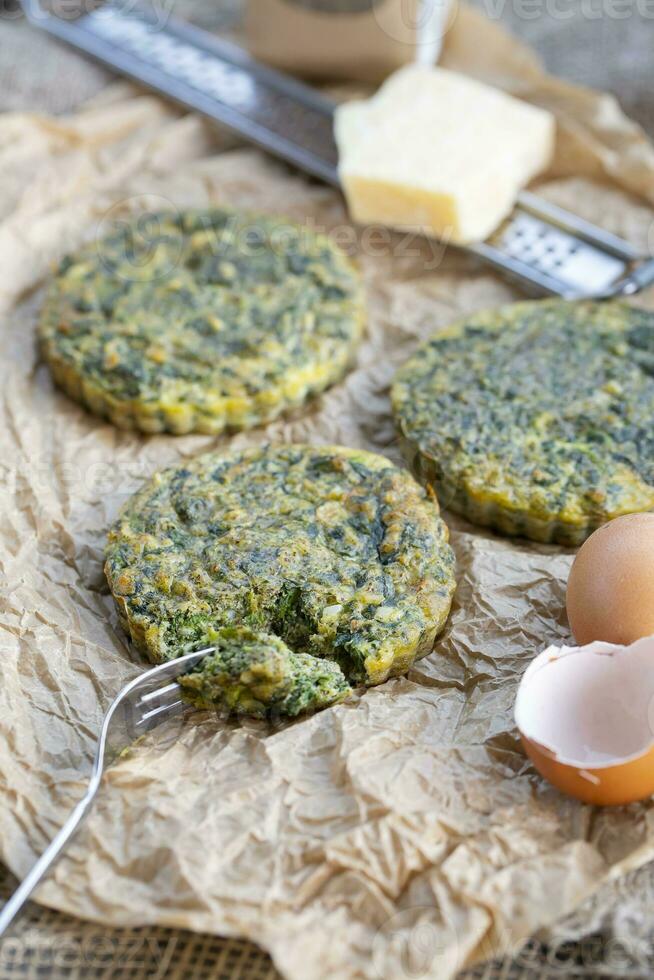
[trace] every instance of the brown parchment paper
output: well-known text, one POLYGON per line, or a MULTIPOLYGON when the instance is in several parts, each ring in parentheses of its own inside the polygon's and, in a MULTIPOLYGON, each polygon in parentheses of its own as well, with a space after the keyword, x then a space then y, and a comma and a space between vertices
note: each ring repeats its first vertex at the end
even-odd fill
MULTIPOLYGON (((511 718, 516 685, 528 661, 547 644, 567 640, 563 592, 572 554, 494 538, 448 516, 458 563, 458 589, 450 625, 433 652, 405 677, 369 691, 360 699, 278 730, 256 723, 226 725, 210 714, 196 714, 157 730, 110 770, 90 819, 37 898, 44 904, 108 924, 158 923, 251 938, 269 950, 280 970, 292 980, 427 977, 443 980, 470 963, 514 949, 527 935, 542 934, 602 887, 654 857, 654 809, 650 803, 599 812, 565 799, 536 777, 520 750, 511 718)), ((81 794, 103 712, 121 686, 143 668, 125 644, 102 576, 102 551, 107 527, 125 498, 155 469, 226 442, 205 437, 144 437, 105 426, 55 390, 35 350, 35 320, 50 264, 77 243, 100 233, 109 217, 158 205, 179 207, 220 201, 286 214, 332 229, 346 245, 352 239, 340 196, 125 84, 117 84, 83 111, 65 120, 17 114, 0 118, 0 509, 0 570, 0 858, 23 876, 81 794)), ((425 241, 360 235, 357 248, 368 291, 369 330, 356 367, 345 381, 294 417, 230 440, 236 446, 268 439, 342 443, 377 450, 399 461, 387 399, 392 372, 425 336, 461 313, 519 297, 511 287, 465 257, 425 241)), ((555 111, 560 125, 555 167, 540 192, 646 248, 651 237, 654 197, 654 151, 638 127, 625 118, 611 97, 580 90, 545 76, 530 52, 479 16, 461 7, 447 36, 443 64, 477 75, 555 111)), ((654 306, 652 292, 638 301, 654 306)))

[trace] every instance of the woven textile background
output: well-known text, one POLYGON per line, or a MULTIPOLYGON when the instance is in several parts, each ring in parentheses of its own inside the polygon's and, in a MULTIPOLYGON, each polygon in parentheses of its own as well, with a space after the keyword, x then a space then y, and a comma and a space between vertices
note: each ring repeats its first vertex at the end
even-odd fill
MULTIPOLYGON (((250 943, 160 928, 117 930, 84 923, 32 904, 9 939, 0 944, 0 980, 19 977, 88 978, 115 978, 133 980, 156 977, 202 980, 273 980, 279 976, 268 957, 250 943)), ((479 4, 489 16, 497 17, 537 48, 550 70, 570 80, 614 92, 627 112, 654 135, 654 100, 651 87, 654 64, 654 9, 636 1, 612 5, 605 0, 561 0, 556 4, 482 0, 479 4)), ((633 948, 616 950, 594 914, 592 902, 575 914, 575 920, 587 922, 588 941, 580 945, 565 944, 565 923, 561 928, 556 950, 532 943, 515 960, 491 964, 467 974, 466 980, 552 980, 556 977, 649 977, 654 975, 654 935, 642 934, 642 921, 654 923, 654 915, 644 912, 654 905, 654 869, 644 868, 615 885, 614 904, 618 914, 634 921, 633 948)), ((8 0, 0 4, 0 110, 23 109, 66 112, 102 89, 112 77, 107 72, 28 28, 8 0)), ((238 28, 239 0, 175 0, 173 12, 214 30, 231 31, 238 28)), ((16 882, 0 869, 0 903, 10 893, 16 882)))

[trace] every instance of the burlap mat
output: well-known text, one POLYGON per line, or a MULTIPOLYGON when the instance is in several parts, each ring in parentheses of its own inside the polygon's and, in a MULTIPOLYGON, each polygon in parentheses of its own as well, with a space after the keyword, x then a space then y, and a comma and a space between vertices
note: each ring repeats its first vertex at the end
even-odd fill
MULTIPOLYGON (((150 977, 270 980, 279 976, 268 957, 250 943, 161 928, 110 929, 78 920, 31 904, 9 938, 0 945, 0 979, 20 977, 92 978, 113 977, 134 980, 150 977)), ((647 977, 654 974, 653 938, 645 924, 654 920, 647 912, 654 902, 654 871, 648 866, 609 887, 614 891, 614 916, 634 924, 629 949, 612 942, 605 911, 595 916, 595 908, 605 909, 605 903, 596 899, 583 906, 569 923, 563 923, 557 931, 557 943, 545 947, 533 941, 515 959, 492 963, 465 974, 468 980, 532 980, 536 978, 610 976, 647 977), (579 934, 579 923, 583 923, 588 938, 580 943, 566 943, 567 928, 579 934)), ((579 9, 572 20, 552 22, 545 17, 523 20, 506 10, 506 17, 544 52, 550 68, 581 82, 609 87, 620 97, 625 108, 648 128, 654 131, 654 106, 648 97, 651 75, 651 26, 634 11, 625 19, 587 19, 579 9), (617 54, 629 50, 629 59, 617 54)), ((66 111, 103 88, 110 77, 105 71, 33 32, 13 16, 0 21, 0 109, 35 108, 57 112, 66 111)), ((237 3, 204 4, 199 0, 178 0, 175 13, 189 13, 204 26, 220 28, 233 24, 237 3)), ((10 875, 0 872, 0 901, 4 900, 16 884, 10 875)))
MULTIPOLYGON (((281 980, 269 957, 250 942, 163 928, 109 929, 93 923, 87 923, 31 903, 13 929, 12 936, 0 943, 0 980, 45 977, 61 980, 200 980, 281 980)), ((641 980, 654 976, 654 948, 649 937, 635 936, 632 950, 612 944, 610 938, 590 931, 586 940, 546 946, 531 941, 515 958, 492 962, 460 975, 459 980, 560 980, 564 978, 609 978, 617 976, 641 980)), ((624 915, 629 916, 632 904, 642 905, 654 892, 651 870, 643 869, 638 874, 627 876, 622 882, 619 901, 624 915)), ((16 885, 15 879, 0 868, 0 902, 4 902, 16 885)), ((410 973, 392 980, 424 980, 410 973)), ((590 915, 590 907, 580 911, 580 915, 590 915)))

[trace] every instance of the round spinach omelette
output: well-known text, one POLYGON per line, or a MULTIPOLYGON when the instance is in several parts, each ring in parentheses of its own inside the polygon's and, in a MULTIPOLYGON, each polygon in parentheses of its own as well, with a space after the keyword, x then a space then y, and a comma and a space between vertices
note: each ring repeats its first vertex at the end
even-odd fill
POLYGON ((63 259, 46 295, 39 328, 42 351, 57 383, 74 399, 121 428, 137 428, 145 432, 212 433, 265 423, 341 378, 351 362, 363 330, 364 308, 360 279, 351 262, 326 237, 280 218, 217 209, 155 214, 122 224, 111 235, 63 259))
MULTIPOLYGON (((217 637, 221 630, 243 627, 256 632, 259 652, 268 638, 279 655, 281 640, 288 655, 299 658, 285 668, 319 692, 302 703, 302 711, 326 702, 319 674, 331 662, 326 683, 339 695, 351 684, 376 684, 407 670, 415 659, 428 653, 447 618, 455 585, 454 560, 437 502, 406 472, 378 455, 346 448, 289 445, 203 455, 157 475, 128 502, 108 537, 105 571, 123 625, 137 646, 153 661, 166 661, 217 637)), ((196 695, 222 688, 208 677, 196 686, 196 695)), ((212 671, 229 677, 234 673, 224 662, 212 671)))
POLYGON ((393 409, 409 463, 419 479, 437 490, 441 503, 471 520, 508 534, 519 534, 540 541, 577 545, 601 524, 623 513, 654 509, 654 314, 619 303, 570 303, 558 299, 520 303, 496 310, 474 314, 430 338, 398 372, 392 390, 393 409))

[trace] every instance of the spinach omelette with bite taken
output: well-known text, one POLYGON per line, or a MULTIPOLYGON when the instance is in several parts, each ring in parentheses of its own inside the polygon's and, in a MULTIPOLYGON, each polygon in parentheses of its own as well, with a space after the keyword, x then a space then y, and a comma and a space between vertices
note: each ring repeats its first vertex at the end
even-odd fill
POLYGON ((200 708, 220 706, 256 717, 293 717, 337 703, 353 692, 337 663, 305 653, 294 653, 279 637, 242 626, 207 630, 206 641, 216 649, 193 670, 178 679, 185 699, 200 708))
POLYGON ((136 428, 145 432, 212 433, 264 424, 342 378, 352 362, 364 327, 364 305, 360 278, 350 260, 324 236, 279 217, 217 209, 141 215, 103 239, 88 244, 62 261, 45 297, 39 328, 41 348, 55 380, 70 396, 121 428, 136 428))
POLYGON ((521 303, 470 315, 431 337, 398 372, 392 388, 393 409, 408 463, 421 482, 435 488, 443 505, 460 513, 473 522, 545 542, 578 545, 598 526, 622 514, 654 508, 654 313, 619 303, 575 302, 548 300, 521 303))
POLYGON ((268 710, 293 715, 342 699, 352 685, 373 685, 407 671, 415 659, 429 653, 447 618, 455 586, 453 556, 437 502, 408 474, 383 457, 363 451, 331 446, 285 445, 203 455, 155 475, 126 505, 108 536, 105 570, 121 622, 138 648, 157 663, 209 643, 216 644, 216 654, 203 660, 184 689, 196 705, 221 704, 256 715, 268 710))

